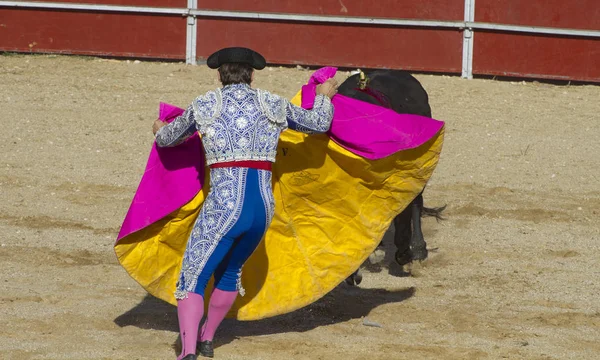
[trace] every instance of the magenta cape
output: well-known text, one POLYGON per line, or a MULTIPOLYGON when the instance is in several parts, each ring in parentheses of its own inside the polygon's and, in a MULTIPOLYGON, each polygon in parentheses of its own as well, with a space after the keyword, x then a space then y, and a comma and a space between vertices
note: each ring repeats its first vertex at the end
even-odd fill
MULTIPOLYGON (((190 201, 202 188, 204 177, 205 162, 200 136, 193 136, 182 144, 174 147, 160 148, 154 142, 147 163, 146 168, 117 238, 117 242, 128 235, 140 230, 161 219, 190 201)), ((183 113, 183 109, 164 103, 160 103, 159 114, 159 119, 170 122, 183 113)))
MULTIPOLYGON (((334 117, 331 128, 328 134, 331 139, 346 149, 362 157, 372 160, 381 159, 399 151, 416 148, 422 145, 438 133, 443 126, 443 122, 426 117, 408 114, 399 114, 392 110, 340 95, 336 95, 331 99, 335 109, 334 117)), ((335 76, 337 69, 333 67, 325 67, 316 71, 311 77, 307 85, 302 87, 302 107, 308 109, 312 108, 314 102, 316 86, 335 76)))
MULTIPOLYGON (((200 137, 195 135, 184 143, 173 148, 159 148, 154 144, 151 150, 146 168, 117 238, 117 242, 127 236, 148 226, 180 208, 194 198, 203 187, 205 163, 200 137)), ((436 135, 441 129, 444 123, 430 118, 414 115, 399 114, 391 110, 336 94, 332 100, 335 109, 335 113, 331 128, 328 134, 332 140, 352 153, 371 160, 384 158, 399 151, 415 148, 425 143, 436 135)), ((302 107, 311 108, 314 101, 316 85, 335 75, 336 69, 328 67, 315 72, 307 85, 303 86, 302 107)), ((183 109, 161 102, 158 118, 170 122, 183 112, 183 109)))

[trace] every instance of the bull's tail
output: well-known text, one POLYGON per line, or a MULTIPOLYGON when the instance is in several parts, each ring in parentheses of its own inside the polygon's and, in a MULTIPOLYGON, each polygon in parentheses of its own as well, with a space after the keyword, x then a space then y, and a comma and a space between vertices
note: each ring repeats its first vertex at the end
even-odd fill
POLYGON ((426 216, 435 217, 437 221, 441 221, 447 219, 442 216, 442 212, 446 209, 447 205, 445 205, 441 207, 432 208, 428 208, 424 206, 423 205, 422 212, 422 216, 426 216))

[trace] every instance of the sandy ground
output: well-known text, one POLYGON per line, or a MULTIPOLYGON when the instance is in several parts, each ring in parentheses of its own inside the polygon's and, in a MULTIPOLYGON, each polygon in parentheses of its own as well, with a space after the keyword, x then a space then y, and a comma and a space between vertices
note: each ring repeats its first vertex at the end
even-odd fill
MULTIPOLYGON (((429 260, 413 268, 413 277, 400 277, 389 252, 381 272, 367 272, 359 289, 342 285, 318 302, 302 310, 276 318, 246 323, 227 321, 218 332, 216 357, 225 359, 600 359, 600 141, 600 86, 558 86, 533 82, 505 82, 422 75, 418 78, 429 92, 434 116, 448 122, 443 155, 424 197, 428 206, 448 205, 446 222, 425 219, 425 235, 432 253, 429 260), (377 327, 363 325, 364 318, 382 325, 377 327)), ((142 173, 153 138, 150 130, 160 100, 184 106, 200 93, 217 86, 215 73, 204 67, 72 57, 0 55, 0 195, 0 359, 174 359, 178 336, 175 308, 151 298, 119 266, 112 250, 113 243, 142 173)), ((254 85, 291 97, 309 77, 309 70, 270 68, 259 72, 254 85)))

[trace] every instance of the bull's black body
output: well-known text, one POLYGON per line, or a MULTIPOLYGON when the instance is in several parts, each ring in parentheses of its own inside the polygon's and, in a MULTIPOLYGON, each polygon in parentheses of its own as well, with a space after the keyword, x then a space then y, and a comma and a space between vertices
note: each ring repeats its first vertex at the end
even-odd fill
MULTIPOLYGON (((359 83, 359 74, 353 75, 343 82, 338 89, 338 93, 352 98, 388 108, 402 114, 412 114, 431 117, 431 109, 429 105, 427 93, 417 79, 407 72, 399 70, 375 70, 366 73, 367 79, 366 87, 361 89, 359 83)), ((404 265, 416 260, 423 260, 427 258, 428 252, 421 228, 421 215, 434 216, 439 219, 444 208, 436 208, 432 209, 424 207, 422 192, 407 206, 407 208, 394 219, 395 232, 394 241, 397 248, 395 258, 399 265, 404 265)), ((347 281, 351 285, 360 283, 361 277, 357 270, 347 281)))

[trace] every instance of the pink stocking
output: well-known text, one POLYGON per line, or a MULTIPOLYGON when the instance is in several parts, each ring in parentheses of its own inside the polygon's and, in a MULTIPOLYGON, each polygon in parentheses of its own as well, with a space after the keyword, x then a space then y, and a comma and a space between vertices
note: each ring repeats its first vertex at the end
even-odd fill
POLYGON ((180 360, 188 354, 195 354, 196 350, 196 340, 198 333, 199 324, 202 318, 204 310, 204 301, 203 296, 188 291, 187 298, 177 301, 178 307, 177 309, 182 347, 182 351, 180 355, 177 359, 180 360))
POLYGON ((215 333, 218 327, 225 317, 227 313, 231 308, 237 296, 238 291, 224 291, 215 288, 212 293, 210 300, 208 311, 207 318, 202 328, 202 331, 197 341, 212 341, 215 333))

